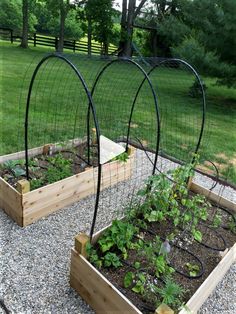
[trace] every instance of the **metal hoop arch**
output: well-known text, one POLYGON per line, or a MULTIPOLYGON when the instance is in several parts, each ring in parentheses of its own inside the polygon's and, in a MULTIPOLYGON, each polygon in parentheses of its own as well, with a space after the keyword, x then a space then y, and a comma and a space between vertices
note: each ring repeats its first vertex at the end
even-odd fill
POLYGON ((92 88, 91 93, 92 97, 94 93, 96 86, 102 75, 105 71, 108 68, 113 64, 119 62, 125 62, 133 64, 134 66, 138 68, 140 72, 144 75, 144 79, 140 86, 139 87, 137 92, 132 103, 129 119, 128 126, 126 141, 126 152, 128 148, 128 147, 130 132, 130 128, 134 109, 137 98, 142 86, 141 85, 147 80, 153 96, 155 108, 156 115, 157 129, 157 136, 155 153, 155 157, 153 165, 152 175, 156 174, 155 173, 160 143, 160 116, 159 112, 157 96, 151 81, 148 75, 144 69, 136 62, 129 58, 123 57, 125 58, 121 58, 113 60, 104 66, 97 76, 92 88))
MULTIPOLYGON (((206 113, 206 100, 204 87, 201 79, 199 75, 193 66, 192 66, 187 62, 181 59, 175 58, 173 58, 169 60, 164 60, 160 62, 159 66, 166 63, 167 61, 171 61, 178 62, 184 65, 191 70, 198 82, 201 88, 202 98, 202 118, 201 127, 200 131, 199 136, 192 161, 192 163, 195 161, 196 155, 199 149, 201 142, 204 130, 205 125, 206 113)), ((154 66, 148 74, 149 75, 157 66, 154 66)))
MULTIPOLYGON (((176 58, 172 58, 170 59, 162 60, 161 62, 152 67, 152 69, 148 72, 147 73, 148 76, 157 68, 166 63, 171 62, 177 62, 184 65, 189 69, 191 70, 195 77, 198 81, 200 85, 201 89, 202 97, 202 117, 201 128, 199 134, 199 135, 195 149, 193 159, 192 157, 191 163, 195 163, 194 162, 196 158, 196 155, 199 149, 201 142, 204 130, 206 115, 206 101, 204 87, 201 79, 194 67, 193 67, 187 62, 181 59, 176 58)), ((145 78, 141 83, 139 89, 137 93, 138 93, 145 81, 145 78)))
MULTIPOLYGON (((98 207, 100 192, 101 175, 100 156, 100 131, 99 126, 96 115, 96 112, 90 92, 84 79, 79 71, 73 63, 64 56, 60 54, 50 54, 44 57, 43 57, 36 67, 34 71, 30 82, 28 94, 27 99, 25 115, 25 156, 26 176, 29 181, 29 168, 28 161, 29 163, 28 152, 28 131, 29 117, 30 103, 31 95, 35 79, 40 68, 48 59, 52 58, 56 58, 60 59, 70 66, 77 76, 83 87, 86 93, 89 102, 88 104, 89 112, 92 111, 92 114, 96 131, 96 138, 98 146, 98 159, 97 190, 95 204, 95 208, 98 207)), ((88 148, 89 146, 89 138, 87 138, 88 148)))
MULTIPOLYGON (((132 60, 128 58, 121 58, 113 60, 104 66, 98 74, 93 85, 91 92, 91 96, 93 97, 97 84, 104 73, 112 64, 119 62, 127 62, 132 64, 138 68, 142 73, 145 76, 145 80, 147 80, 152 92, 154 100, 156 114, 157 128, 157 139, 156 144, 155 157, 153 165, 152 175, 155 174, 156 167, 159 149, 160 141, 160 119, 156 94, 151 82, 147 74, 144 70, 139 64, 132 60)), ((126 152, 128 148, 129 137, 130 131, 130 126, 134 109, 134 108, 138 94, 136 94, 132 104, 129 120, 127 135, 126 142, 126 152)), ((92 239, 92 235, 93 235, 96 222, 97 213, 98 209, 98 206, 96 206, 94 212, 92 224, 90 234, 90 239, 92 239)), ((89 123, 87 123, 88 128, 87 131, 88 133, 87 135, 89 138, 90 134, 89 123)), ((89 121, 90 112, 90 108, 88 108, 88 115, 87 120, 89 121)), ((100 163, 98 167, 101 167, 100 163)), ((90 154, 88 151, 88 155, 90 154)))

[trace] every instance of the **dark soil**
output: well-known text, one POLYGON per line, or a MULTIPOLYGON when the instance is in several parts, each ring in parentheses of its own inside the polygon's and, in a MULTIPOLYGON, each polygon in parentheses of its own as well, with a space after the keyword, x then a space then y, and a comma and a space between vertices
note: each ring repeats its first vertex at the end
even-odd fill
MULTIPOLYGON (((53 179, 48 176, 47 173, 50 168, 55 170, 56 174, 54 172, 53 177, 55 178, 55 182, 61 179, 83 172, 87 167, 96 166, 97 164, 96 149, 95 147, 91 148, 91 152, 90 164, 88 164, 87 159, 87 144, 83 143, 75 148, 57 151, 50 154, 45 154, 34 156, 29 159, 29 173, 31 185, 31 190, 50 184, 53 179), (52 160, 56 158, 60 160, 56 163, 52 160)), ((23 160, 16 160, 5 163, 0 166, 0 176, 12 186, 15 187, 17 186, 17 181, 22 179, 26 179, 25 165, 25 161, 23 160)))
MULTIPOLYGON (((202 244, 193 239, 190 234, 184 233, 177 242, 173 241, 171 247, 171 251, 168 256, 169 264, 176 270, 173 275, 173 279, 186 290, 184 301, 186 303, 221 260, 220 252, 233 246, 236 241, 236 235, 227 228, 226 228, 230 215, 223 211, 221 214, 223 215, 222 226, 216 228, 208 227, 206 223, 201 224, 199 228, 203 234, 202 244), (186 263, 190 263, 199 266, 199 271, 195 278, 190 276, 186 263)), ((144 313, 153 313, 155 310, 155 305, 147 300, 147 296, 143 297, 129 289, 124 288, 123 280, 125 275, 128 271, 132 271, 134 262, 136 261, 140 261, 140 257, 135 255, 135 251, 130 251, 128 260, 124 263, 122 267, 117 269, 111 268, 101 270, 102 274, 117 288, 138 308, 144 313)), ((174 226, 168 221, 161 224, 153 223, 149 224, 149 230, 151 233, 143 230, 142 235, 145 239, 149 240, 153 238, 155 233, 164 239, 174 230, 174 226)), ((153 277, 153 279, 157 285, 163 285, 163 280, 153 277)), ((210 209, 210 213, 214 212, 216 209, 213 205, 210 209)), ((180 235, 183 230, 179 230, 180 235)), ((218 208, 218 212, 222 211, 218 208)))

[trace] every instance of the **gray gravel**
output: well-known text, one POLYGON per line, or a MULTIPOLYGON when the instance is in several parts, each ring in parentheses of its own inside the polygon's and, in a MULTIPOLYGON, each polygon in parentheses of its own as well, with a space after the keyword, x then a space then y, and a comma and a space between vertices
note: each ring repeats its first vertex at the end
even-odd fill
POLYGON ((234 263, 226 275, 223 279, 217 286, 215 290, 212 294, 207 300, 202 307, 199 312, 199 314, 235 314, 236 312, 236 263, 234 263))
MULTIPOLYGON (((20 314, 43 313, 68 313, 72 314, 81 313, 94 313, 69 286, 69 275, 70 251, 76 234, 82 231, 89 232, 93 213, 94 197, 89 197, 67 208, 63 209, 24 228, 17 226, 0 208, 0 281, 0 297, 12 313, 20 314)), ((131 194, 131 186, 137 189, 141 183, 140 176, 150 171, 151 166, 142 152, 138 152, 136 166, 132 180, 122 183, 117 186, 108 189, 102 193, 96 230, 110 223, 113 218, 117 216, 116 208, 126 199, 127 194, 131 194)), ((230 270, 214 292, 201 309, 200 313, 227 313, 232 314, 236 313, 236 263, 230 270)), ((221 188, 217 186, 218 191, 231 200, 235 200, 235 192, 230 188, 221 188)), ((175 167, 175 164, 160 157, 158 167, 164 170, 175 167)), ((213 182, 209 178, 197 175, 195 180, 207 187, 211 187, 213 182)))

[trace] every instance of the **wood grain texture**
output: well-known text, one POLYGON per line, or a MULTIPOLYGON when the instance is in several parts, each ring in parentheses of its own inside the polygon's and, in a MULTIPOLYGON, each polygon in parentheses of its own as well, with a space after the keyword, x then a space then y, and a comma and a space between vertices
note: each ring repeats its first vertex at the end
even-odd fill
POLYGON ((18 225, 23 226, 23 220, 22 199, 22 195, 4 180, 0 177, 0 206, 13 220, 17 222, 18 225))
MULTIPOLYGON (((86 171, 46 186, 22 195, 23 207, 24 226, 32 223, 37 220, 50 214, 64 207, 74 203, 88 196, 96 193, 97 187, 97 169, 90 168, 86 171)), ((102 177, 101 190, 109 187, 121 181, 127 180, 131 176, 132 170, 131 163, 132 159, 129 159, 125 164, 117 161, 107 164, 102 167, 102 177)))
POLYGON ((178 314, 187 314, 191 313, 195 314, 200 308, 213 291, 229 269, 232 264, 236 261, 236 242, 234 245, 224 257, 216 267, 207 278, 187 303, 186 305, 190 312, 184 309, 179 312, 178 314))
POLYGON ((190 188, 194 193, 202 194, 210 201, 212 201, 224 207, 234 211, 235 213, 236 211, 236 203, 233 202, 207 189, 196 183, 192 182, 190 188))
MULTIPOLYGON (((90 167, 85 171, 41 188, 25 193, 19 193, 6 182, 5 180, 1 179, 0 192, 0 205, 6 212, 13 219, 21 226, 26 226, 62 208, 72 204, 90 195, 96 194, 98 177, 98 168, 94 168, 90 167)), ((129 179, 132 173, 135 149, 131 149, 131 154, 126 162, 115 161, 102 165, 101 191, 102 190, 125 180, 129 179)), ((4 161, 24 158, 24 152, 18 152, 18 153, 2 156, 0 158, 0 162, 4 162, 4 161)), ((43 152, 43 146, 29 150, 29 156, 34 156, 43 152)), ((78 146, 85 143, 85 139, 76 139, 65 144, 78 146)), ((58 151, 62 148, 61 144, 53 144, 52 146, 54 150, 58 151)))
POLYGON ((81 255, 72 248, 71 255, 70 283, 70 284, 97 313, 102 314, 116 314, 120 313, 129 314, 143 314, 124 296, 102 275, 81 255))
MULTIPOLYGON (((53 152, 57 152, 63 150, 63 149, 67 149, 71 147, 76 147, 82 144, 86 143, 86 137, 81 139, 79 138, 77 138, 73 140, 66 141, 66 142, 51 144, 46 144, 46 145, 34 148, 28 150, 28 155, 29 157, 33 157, 40 154, 44 154, 43 153, 44 148, 48 145, 51 147, 52 147, 53 152)), ((10 160, 24 159, 25 157, 25 151, 21 151, 19 152, 18 152, 1 156, 0 157, 0 164, 10 160)))

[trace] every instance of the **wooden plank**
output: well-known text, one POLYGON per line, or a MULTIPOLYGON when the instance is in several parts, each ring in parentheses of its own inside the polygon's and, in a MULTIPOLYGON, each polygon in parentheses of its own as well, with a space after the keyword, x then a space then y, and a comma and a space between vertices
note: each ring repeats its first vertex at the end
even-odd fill
MULTIPOLYGON (((0 190, 0 204, 9 216, 11 216, 20 226, 25 226, 62 208, 78 201, 85 197, 96 193, 97 187, 97 180, 98 168, 89 168, 88 170, 55 183, 46 186, 23 194, 19 193, 1 178, 1 183, 5 188, 0 190), (5 190, 10 191, 7 195, 5 190)), ((127 162, 114 161, 102 166, 102 173, 101 190, 128 179, 132 173, 133 155, 131 155, 127 162)), ((34 149, 32 153, 38 152, 39 150, 43 151, 43 147, 34 149)), ((20 153, 17 153, 18 154, 10 157, 14 158, 18 158, 20 153)))
MULTIPOLYGON (((127 309, 118 307, 117 310, 112 304, 108 304, 107 298, 109 295, 109 299, 115 297, 111 296, 105 289, 105 299, 100 303, 99 298, 103 299, 103 293, 104 289, 101 281, 105 280, 105 284, 111 287, 111 291, 114 287, 113 293, 118 291, 118 296, 119 296, 130 303, 125 296, 124 296, 105 278, 85 259, 73 249, 72 250, 71 275, 71 285, 97 313, 110 313, 111 309, 121 311, 117 313, 122 313, 123 311, 127 311, 127 309), (91 294, 90 289, 94 289, 91 294), (100 279, 96 280, 98 275, 100 279), (94 282, 96 286, 93 286, 94 282), (93 295, 94 292, 96 296, 93 295)), ((200 308, 222 279, 231 266, 236 260, 236 243, 223 258, 187 303, 186 305, 186 309, 182 309, 178 314, 187 314, 191 313, 195 314, 200 308)), ((95 243, 101 235, 109 226, 107 226, 94 235, 92 242, 95 243)))
POLYGON ((30 190, 30 182, 28 180, 24 179, 17 181, 17 191, 21 194, 28 193, 30 190))
MULTIPOLYGON (((55 152, 60 151, 63 149, 67 149, 71 147, 76 147, 80 145, 85 143, 87 139, 88 138, 84 137, 82 138, 78 138, 71 140, 65 141, 61 143, 49 144, 52 147, 52 151, 55 152)), ((25 151, 21 151, 19 152, 0 156, 0 163, 3 163, 9 160, 25 159, 25 151)), ((43 154, 43 150, 46 145, 42 146, 34 148, 28 150, 28 156, 31 157, 38 155, 43 154)))
MULTIPOLYGON (((73 249, 72 250, 71 274, 70 281, 71 285, 97 313, 113 313, 117 310, 117 313, 141 313, 138 309, 132 305, 128 299, 124 296, 85 259, 73 249), (132 308, 126 309, 125 307, 121 308, 118 299, 114 305, 108 301, 116 296, 110 295, 110 290, 113 293, 117 293, 116 297, 119 297, 123 300, 127 301, 132 308), (107 287, 110 287, 107 292, 107 287), (133 311, 138 311, 140 312, 131 312, 133 311), (103 285, 103 284, 105 284, 105 289, 103 285), (103 289, 105 292, 103 295, 103 289)), ((224 252, 223 258, 187 303, 186 305, 186 309, 182 309, 178 314, 196 313, 200 308, 224 276, 230 267, 236 260, 236 243, 228 252, 224 252)), ((213 201, 218 201, 218 195, 192 182, 191 187, 196 193, 201 193, 213 201)), ((99 238, 102 234, 109 226, 106 226, 93 236, 92 243, 96 243, 99 238)), ((222 206, 230 205, 234 211, 234 203, 224 199, 223 200, 222 206)))
MULTIPOLYGON (((76 202, 79 200, 88 196, 88 192, 86 190, 84 193, 80 193, 80 197, 69 197, 60 201, 49 203, 51 204, 42 204, 44 205, 37 207, 39 208, 34 208, 26 214, 25 214, 23 209, 23 226, 26 226, 40 219, 41 218, 46 217, 51 214, 76 202)), ((91 210, 95 209, 92 206, 91 210)), ((91 193, 91 195, 93 194, 95 193, 91 193)))
POLYGON ((207 199, 216 203, 235 212, 236 212, 236 203, 230 201, 222 196, 219 195, 210 190, 203 187, 196 183, 192 182, 191 187, 190 185, 190 190, 194 192, 194 193, 203 194, 207 199))
POLYGON ((109 225, 101 229, 93 235, 91 243, 94 245, 98 240, 105 230, 111 226, 111 224, 109 224, 109 225))
POLYGON ((78 234, 75 238, 75 250, 80 254, 86 258, 87 257, 86 246, 88 242, 89 244, 89 236, 88 236, 84 233, 80 233, 82 234, 78 234))
POLYGON ((213 291, 218 283, 221 281, 224 276, 236 259, 236 242, 234 245, 220 262, 207 278, 187 303, 186 305, 190 312, 184 309, 183 309, 178 313, 181 314, 197 313, 197 312, 209 296, 213 291))
POLYGON ((71 255, 70 284, 97 313, 101 314, 110 313, 108 314, 115 313, 140 314, 143 314, 117 289, 101 274, 81 255, 72 248, 71 255))
POLYGON ((0 204, 2 209, 15 221, 21 226, 23 226, 23 220, 22 215, 23 217, 22 202, 22 195, 4 180, 0 177, 0 196, 1 202, 0 204))
MULTIPOLYGON (((97 185, 97 169, 90 168, 86 171, 60 181, 22 195, 24 223, 25 226, 62 208, 78 201, 88 196, 96 193, 97 185)), ((117 160, 110 165, 106 164, 102 170, 102 177, 101 190, 111 186, 121 181, 128 179, 131 175, 130 160, 125 163, 121 163, 117 160)))
MULTIPOLYGON (((7 161, 12 160, 24 159, 25 157, 25 151, 21 151, 19 152, 6 155, 0 156, 0 163, 3 163, 7 161)), ((32 149, 29 149, 28 153, 29 157, 32 157, 43 153, 43 146, 35 148, 32 149)))

